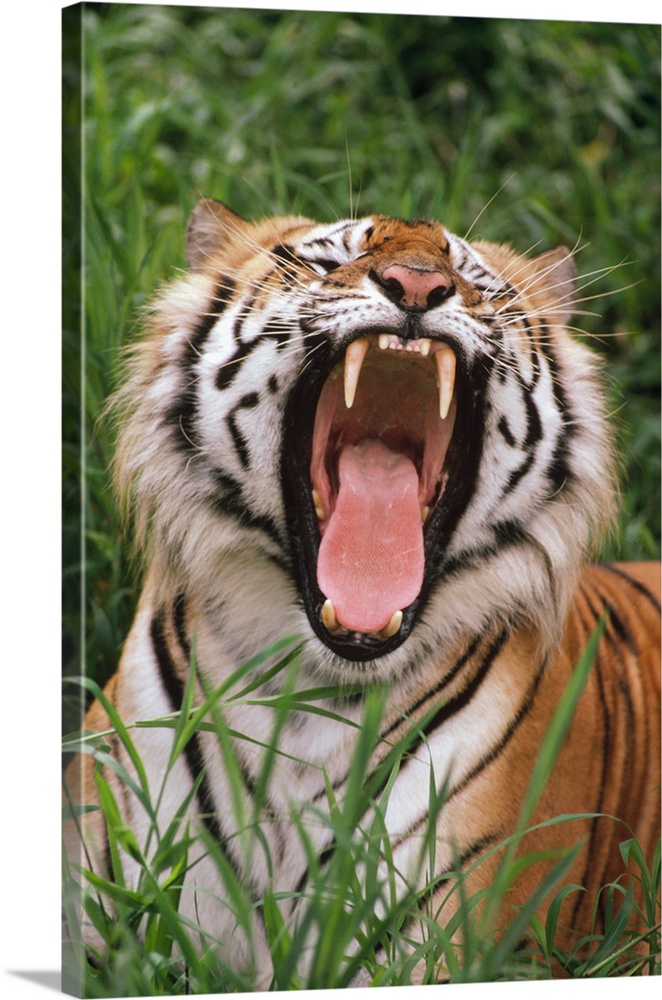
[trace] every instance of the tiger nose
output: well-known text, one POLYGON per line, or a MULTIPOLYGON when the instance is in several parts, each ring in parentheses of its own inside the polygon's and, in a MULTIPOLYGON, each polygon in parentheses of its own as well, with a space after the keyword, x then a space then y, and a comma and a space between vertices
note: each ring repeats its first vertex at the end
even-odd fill
POLYGON ((451 279, 440 271, 413 268, 398 264, 389 265, 381 274, 381 283, 385 289, 398 303, 411 310, 423 310, 435 307, 451 294, 454 289, 451 279))

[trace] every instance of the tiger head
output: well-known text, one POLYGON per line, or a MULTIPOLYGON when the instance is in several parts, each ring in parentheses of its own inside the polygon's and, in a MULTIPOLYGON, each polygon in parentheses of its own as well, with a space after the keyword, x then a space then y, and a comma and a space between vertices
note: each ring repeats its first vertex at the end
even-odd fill
POLYGON ((194 593, 222 631, 229 654, 244 657, 283 634, 304 633, 306 663, 335 680, 384 680, 411 670, 469 632, 476 634, 493 622, 527 622, 547 647, 557 639, 577 573, 592 538, 611 518, 614 492, 609 436, 596 360, 565 328, 577 290, 572 255, 563 248, 527 260, 503 246, 463 241, 438 223, 375 216, 325 225, 293 216, 248 223, 217 202, 203 199, 192 214, 186 238, 191 272, 158 295, 119 397, 122 421, 117 457, 119 487, 135 506, 138 536, 146 541, 159 589, 194 593))

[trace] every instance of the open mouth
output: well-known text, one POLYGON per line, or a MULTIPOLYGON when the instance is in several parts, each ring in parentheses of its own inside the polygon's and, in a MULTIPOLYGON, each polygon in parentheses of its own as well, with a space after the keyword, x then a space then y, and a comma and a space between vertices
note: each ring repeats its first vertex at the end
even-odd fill
POLYGON ((298 575, 306 610, 313 629, 329 648, 352 660, 369 660, 397 647, 409 634, 438 570, 454 522, 466 502, 468 477, 454 474, 462 450, 464 471, 475 462, 476 445, 470 447, 475 461, 467 461, 472 420, 468 417, 470 393, 464 393, 462 372, 451 343, 429 338, 403 339, 393 333, 369 333, 353 339, 342 356, 331 358, 302 380, 291 401, 287 424, 285 478, 291 537, 298 564, 298 575))

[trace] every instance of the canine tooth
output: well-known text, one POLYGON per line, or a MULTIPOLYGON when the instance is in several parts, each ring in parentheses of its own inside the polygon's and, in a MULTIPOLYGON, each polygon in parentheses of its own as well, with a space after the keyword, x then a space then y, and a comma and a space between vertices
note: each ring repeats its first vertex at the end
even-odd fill
POLYGON ((421 505, 421 515, 422 523, 425 523, 429 514, 430 508, 428 505, 421 505))
POLYGON ((320 494, 318 490, 314 489, 312 491, 312 497, 316 515, 319 521, 323 521, 326 515, 325 508, 320 494))
POLYGON ((385 334, 380 334, 378 340, 378 345, 380 350, 386 350, 389 346, 389 335, 385 334))
POLYGON ((397 633, 401 626, 403 618, 402 610, 398 610, 393 615, 389 623, 380 632, 380 636, 385 639, 389 638, 397 633))
POLYGON ((443 420, 447 417, 451 402, 453 397, 456 365, 456 358, 452 349, 447 345, 441 345, 435 354, 439 384, 439 393, 440 415, 443 420))
POLYGON ((323 623, 328 631, 336 631, 339 627, 339 625, 333 604, 331 600, 327 598, 322 607, 321 615, 323 623))
POLYGON ((368 338, 360 338, 348 346, 345 357, 344 380, 344 391, 346 408, 350 409, 353 404, 361 368, 369 345, 368 338))
POLYGON ((422 356, 426 357, 429 355, 431 344, 431 339, 421 339, 419 342, 419 349, 422 356))

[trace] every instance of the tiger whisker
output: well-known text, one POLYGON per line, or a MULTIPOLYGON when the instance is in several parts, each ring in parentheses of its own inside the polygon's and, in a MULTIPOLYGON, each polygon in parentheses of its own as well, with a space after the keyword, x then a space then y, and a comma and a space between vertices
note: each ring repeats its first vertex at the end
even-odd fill
POLYGON ((509 176, 499 188, 483 206, 475 217, 465 234, 463 238, 465 241, 468 240, 470 234, 483 214, 503 191, 516 175, 516 173, 514 173, 509 176))

